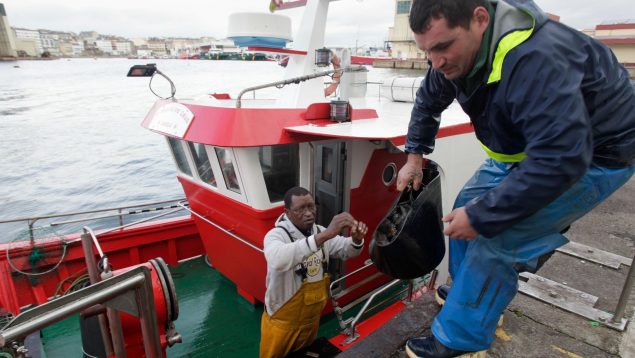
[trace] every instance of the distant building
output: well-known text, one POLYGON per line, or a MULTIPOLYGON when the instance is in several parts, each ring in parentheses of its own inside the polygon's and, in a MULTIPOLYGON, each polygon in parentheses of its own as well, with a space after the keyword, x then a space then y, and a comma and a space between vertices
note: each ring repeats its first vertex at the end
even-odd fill
POLYGON ((88 42, 94 43, 100 36, 100 34, 94 31, 83 31, 81 32, 80 32, 79 36, 83 41, 88 42))
POLYGON ((622 22, 606 22, 598 25, 592 30, 585 30, 584 32, 599 40, 611 48, 619 62, 635 67, 635 20, 626 20, 622 22))
POLYGON ((95 42, 95 47, 102 52, 106 54, 112 55, 114 51, 113 43, 112 40, 108 39, 97 39, 95 42))
POLYGON ((391 50, 391 56, 397 58, 403 59, 422 58, 426 58, 425 53, 419 50, 416 46, 413 34, 409 26, 409 15, 412 2, 411 0, 395 0, 395 14, 393 26, 389 28, 388 45, 391 50))
POLYGON ((20 28, 13 28, 15 34, 16 42, 16 51, 24 51, 28 56, 32 56, 39 57, 43 52, 42 38, 41 37, 39 31, 20 28))
POLYGON ((125 40, 118 40, 114 41, 114 54, 120 56, 127 56, 132 54, 133 53, 134 45, 131 41, 125 40))
POLYGON ((38 30, 41 40, 42 48, 42 52, 48 52, 50 55, 58 57, 61 56, 59 34, 56 32, 45 30, 38 30))
POLYGON ((14 34, 10 26, 5 10, 4 5, 0 2, 0 57, 17 57, 16 48, 14 34))
POLYGON ((81 57, 84 51, 84 46, 83 41, 66 40, 61 42, 60 43, 60 49, 62 56, 69 57, 81 57))
POLYGON ((149 48, 151 52, 153 57, 159 57, 157 58, 164 57, 168 55, 169 55, 168 49, 166 43, 166 41, 161 39, 151 39, 153 40, 148 40, 147 44, 148 50, 149 48))

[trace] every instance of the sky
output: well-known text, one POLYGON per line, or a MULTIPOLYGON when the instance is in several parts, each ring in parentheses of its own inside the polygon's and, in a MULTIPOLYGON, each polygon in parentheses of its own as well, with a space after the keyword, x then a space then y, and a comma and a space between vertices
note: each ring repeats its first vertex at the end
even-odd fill
MULTIPOLYGON (((10 26, 31 29, 43 29, 69 32, 96 31, 102 34, 126 37, 185 37, 196 38, 207 36, 222 38, 226 37, 228 15, 235 12, 267 12, 269 0, 180 0, 176 1, 160 0, 17 0, 0 0, 4 4, 10 26)), ((394 0, 341 0, 330 4, 325 42, 327 46, 352 46, 361 45, 382 46, 388 35, 388 28, 393 24, 394 10, 394 0)), ((598 24, 605 22, 630 20, 635 23, 635 6, 632 0, 535 0, 543 10, 561 16, 561 22, 578 29, 594 28, 598 24)), ((291 17, 294 30, 301 21, 302 9, 292 9, 278 12, 291 17)))

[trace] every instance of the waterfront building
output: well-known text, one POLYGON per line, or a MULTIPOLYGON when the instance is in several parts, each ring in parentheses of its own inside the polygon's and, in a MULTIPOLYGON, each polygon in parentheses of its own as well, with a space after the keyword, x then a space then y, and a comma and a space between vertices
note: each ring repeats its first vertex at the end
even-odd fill
POLYGON ((30 56, 39 57, 43 52, 42 38, 39 31, 35 30, 26 29, 20 28, 13 28, 16 40, 16 51, 23 51, 26 55, 30 56))
POLYGON ((113 42, 109 39, 98 39, 96 40, 95 41, 95 47, 102 52, 106 54, 112 55, 114 51, 113 42))
POLYGON ((412 32, 409 26, 409 15, 412 2, 411 0, 395 0, 395 14, 393 26, 389 28, 388 44, 391 50, 392 57, 402 59, 425 58, 425 53, 419 50, 416 46, 412 32))
POLYGON ((617 21, 609 21, 596 25, 594 29, 584 30, 585 33, 601 41, 611 48, 618 60, 628 68, 631 74, 631 77, 635 77, 635 19, 631 20, 617 21))
POLYGON ((131 41, 122 39, 120 39, 113 41, 114 43, 114 55, 123 56, 127 56, 133 54, 134 45, 131 41))
POLYGON ((60 51, 62 56, 69 57, 81 57, 84 51, 84 46, 83 42, 70 40, 60 40, 60 51))
POLYGON ((153 57, 161 58, 166 56, 170 54, 169 53, 166 43, 166 40, 154 38, 147 41, 147 46, 148 48, 151 52, 153 57))
POLYGON ((41 40, 42 48, 42 52, 47 52, 53 56, 58 57, 62 55, 60 48, 60 35, 56 32, 45 30, 38 30, 41 40))
POLYGON ((7 18, 4 6, 1 2, 0 5, 0 57, 16 57, 17 53, 16 52, 15 40, 13 31, 12 31, 7 18))

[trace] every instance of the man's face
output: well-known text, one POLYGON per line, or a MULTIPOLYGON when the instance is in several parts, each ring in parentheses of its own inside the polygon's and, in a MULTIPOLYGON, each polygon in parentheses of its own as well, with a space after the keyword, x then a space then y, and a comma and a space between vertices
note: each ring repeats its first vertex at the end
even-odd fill
POLYGON ((286 214, 294 225, 300 230, 305 231, 311 229, 316 219, 316 208, 315 203, 311 195, 309 194, 302 196, 292 196, 291 204, 289 209, 286 209, 286 214))
POLYGON ((433 68, 443 73, 447 79, 452 80, 466 76, 471 70, 481 45, 484 33, 489 22, 489 15, 484 7, 476 7, 468 30, 460 26, 449 28, 447 21, 444 17, 436 19, 433 18, 430 22, 430 27, 423 33, 415 33, 414 38, 418 48, 426 52, 433 68))

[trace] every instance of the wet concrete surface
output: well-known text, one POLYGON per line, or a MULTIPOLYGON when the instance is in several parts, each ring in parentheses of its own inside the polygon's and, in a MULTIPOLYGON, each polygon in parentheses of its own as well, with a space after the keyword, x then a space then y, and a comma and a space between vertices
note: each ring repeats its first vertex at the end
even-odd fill
MULTIPOLYGON (((520 293, 516 296, 505 312, 504 325, 497 330, 497 338, 486 356, 503 358, 514 357, 566 357, 570 358, 589 357, 612 357, 635 358, 635 326, 634 319, 635 295, 631 292, 625 315, 630 321, 625 332, 608 328, 596 322, 563 310, 520 293)), ((635 254, 635 177, 598 207, 574 224, 565 236, 573 241, 629 258, 633 258, 635 254)), ((623 265, 618 269, 613 269, 562 253, 556 252, 552 257, 536 274, 599 297, 595 308, 612 313, 617 303, 629 270, 628 266, 623 265)), ((427 293, 362 342, 342 353, 337 357, 407 357, 403 348, 407 338, 430 334, 430 324, 439 310, 432 293, 427 293)))

